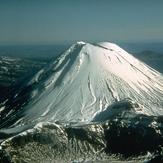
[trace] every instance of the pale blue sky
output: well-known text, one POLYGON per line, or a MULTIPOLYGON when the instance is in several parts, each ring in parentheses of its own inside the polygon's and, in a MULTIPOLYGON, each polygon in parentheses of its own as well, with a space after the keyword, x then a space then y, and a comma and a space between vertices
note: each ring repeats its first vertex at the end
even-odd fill
POLYGON ((124 42, 142 42, 163 41, 163 0, 0 0, 0 44, 38 44, 69 43, 81 40, 95 42, 101 41, 124 42))

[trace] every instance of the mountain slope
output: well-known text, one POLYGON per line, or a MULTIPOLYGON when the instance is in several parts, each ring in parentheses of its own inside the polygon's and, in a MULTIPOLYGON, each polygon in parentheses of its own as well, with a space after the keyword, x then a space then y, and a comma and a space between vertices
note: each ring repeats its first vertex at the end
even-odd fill
MULTIPOLYGON (((105 43, 91 44, 82 42, 78 42, 72 46, 56 60, 37 73, 31 80, 25 83, 25 87, 27 87, 28 100, 24 102, 21 107, 18 105, 15 110, 11 111, 5 118, 3 121, 12 122, 12 127, 14 126, 26 124, 35 124, 41 121, 48 121, 55 122, 53 121, 70 122, 89 122, 96 119, 99 114, 104 113, 108 114, 108 118, 116 115, 120 112, 127 112, 125 111, 150 115, 163 115, 163 76, 159 73, 142 62, 138 60, 115 44, 106 42, 105 43), (109 114, 108 111, 111 107, 113 114, 109 114)), ((19 90, 13 100, 21 99, 21 90, 19 90)))

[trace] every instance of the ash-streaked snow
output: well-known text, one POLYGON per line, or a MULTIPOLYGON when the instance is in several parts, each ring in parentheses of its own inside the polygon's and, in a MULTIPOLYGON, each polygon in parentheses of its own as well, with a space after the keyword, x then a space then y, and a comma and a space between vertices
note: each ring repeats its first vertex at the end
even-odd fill
MULTIPOLYGON (((37 123, 41 121, 49 121, 53 122, 57 121, 68 122, 81 122, 88 123, 93 120, 96 115, 104 111, 117 102, 120 102, 126 99, 129 99, 138 106, 134 113, 150 115, 163 115, 163 75, 151 68, 128 53, 117 45, 112 43, 106 42, 94 44, 79 42, 73 45, 56 60, 41 70, 28 82, 30 98, 28 104, 22 107, 19 113, 16 112, 12 114, 12 118, 18 114, 23 120, 17 119, 18 123, 15 123, 21 125, 31 123, 37 123)), ((113 109, 112 112, 117 112, 118 111, 113 109)))

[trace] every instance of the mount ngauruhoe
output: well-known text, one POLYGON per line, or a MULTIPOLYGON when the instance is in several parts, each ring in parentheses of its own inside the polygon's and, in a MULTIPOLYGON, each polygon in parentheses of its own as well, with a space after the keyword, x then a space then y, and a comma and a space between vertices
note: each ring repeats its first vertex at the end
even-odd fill
POLYGON ((111 162, 115 160, 115 156, 111 157, 112 154, 118 154, 116 160, 120 160, 119 154, 125 158, 121 159, 136 157, 136 161, 131 160, 131 162, 138 162, 145 159, 157 159, 162 160, 163 134, 163 75, 137 59, 125 51, 115 44, 107 42, 94 44, 78 42, 53 61, 48 64, 33 76, 23 81, 21 85, 16 85, 9 95, 7 99, 0 104, 0 162, 39 162, 81 162, 94 161, 96 163, 100 160, 108 160, 105 162, 111 162))
MULTIPOLYGON (((123 112, 130 112, 148 115, 163 115, 163 76, 159 73, 134 57, 115 44, 107 42, 93 44, 81 42, 78 42, 73 45, 53 62, 52 62, 43 69, 42 69, 33 77, 29 80, 25 81, 24 86, 15 91, 15 95, 6 102, 6 111, 3 116, 1 126, 13 126, 29 124, 35 124, 39 122, 46 121, 54 122, 58 121, 63 122, 81 122, 102 121, 123 112)), ((126 116, 128 115, 124 114, 122 115, 126 116)))

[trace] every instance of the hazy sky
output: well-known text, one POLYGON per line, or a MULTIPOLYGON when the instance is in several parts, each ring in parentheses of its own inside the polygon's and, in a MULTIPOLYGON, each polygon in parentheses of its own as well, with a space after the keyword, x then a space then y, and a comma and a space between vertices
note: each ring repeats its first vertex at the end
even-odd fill
POLYGON ((133 42, 148 41, 163 41, 163 0, 0 0, 0 43, 14 44, 51 43, 60 43, 73 42, 78 40, 91 41, 114 41, 112 42, 121 41, 133 42))

